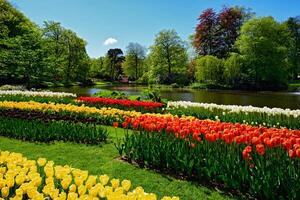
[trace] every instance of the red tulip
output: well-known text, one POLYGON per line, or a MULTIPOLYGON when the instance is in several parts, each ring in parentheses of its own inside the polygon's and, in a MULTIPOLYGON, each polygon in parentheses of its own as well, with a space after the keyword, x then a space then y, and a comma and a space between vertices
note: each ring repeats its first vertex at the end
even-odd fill
POLYGON ((114 128, 118 128, 119 124, 118 126, 118 122, 113 122, 113 126, 114 128))

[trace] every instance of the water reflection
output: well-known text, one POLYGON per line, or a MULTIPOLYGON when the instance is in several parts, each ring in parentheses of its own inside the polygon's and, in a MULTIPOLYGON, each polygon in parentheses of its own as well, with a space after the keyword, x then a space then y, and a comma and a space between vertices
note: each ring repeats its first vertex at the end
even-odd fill
MULTIPOLYGON (((177 89, 162 89, 161 92, 162 97, 172 100, 180 100, 200 102, 210 103, 225 104, 247 105, 251 105, 261 107, 265 106, 272 107, 276 107, 296 109, 300 109, 300 92, 253 92, 222 90, 199 90, 177 89)), ((132 95, 138 95, 144 89, 147 87, 137 86, 119 85, 121 86, 101 86, 83 87, 75 86, 67 88, 53 88, 52 91, 57 91, 70 92, 75 93, 80 96, 90 96, 95 93, 101 90, 114 90, 121 91, 127 94, 132 95)))

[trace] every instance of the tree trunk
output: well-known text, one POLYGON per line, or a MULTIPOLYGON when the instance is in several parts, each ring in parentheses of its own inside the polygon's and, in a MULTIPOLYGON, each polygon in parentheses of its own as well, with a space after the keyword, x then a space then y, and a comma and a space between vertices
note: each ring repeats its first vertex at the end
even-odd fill
POLYGON ((136 78, 135 78, 137 81, 138 77, 138 59, 136 54, 135 56, 135 64, 136 78))
POLYGON ((171 74, 171 62, 169 48, 168 46, 166 47, 167 55, 168 69, 168 76, 172 75, 171 74))

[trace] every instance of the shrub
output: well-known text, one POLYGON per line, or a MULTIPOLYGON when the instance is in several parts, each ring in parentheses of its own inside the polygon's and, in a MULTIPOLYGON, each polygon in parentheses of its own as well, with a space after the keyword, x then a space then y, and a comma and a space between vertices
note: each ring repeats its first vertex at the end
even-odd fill
POLYGON ((213 83, 215 84, 221 82, 223 79, 223 61, 217 58, 217 57, 212 56, 208 55, 210 56, 205 56, 201 57, 196 60, 196 79, 198 82, 205 83, 213 83))

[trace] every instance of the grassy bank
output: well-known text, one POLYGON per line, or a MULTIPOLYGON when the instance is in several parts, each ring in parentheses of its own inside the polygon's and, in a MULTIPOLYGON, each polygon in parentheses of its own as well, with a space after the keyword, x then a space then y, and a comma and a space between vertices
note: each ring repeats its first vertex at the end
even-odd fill
POLYGON ((4 137, 0 137, 0 149, 5 150, 22 153, 30 159, 36 159, 39 157, 44 157, 55 162, 56 164, 67 165, 89 171, 92 175, 105 174, 122 179, 130 179, 135 187, 136 186, 140 185, 144 187, 145 191, 157 193, 161 198, 163 195, 178 196, 183 200, 188 200, 211 199, 217 200, 226 199, 234 199, 226 195, 221 193, 213 189, 209 189, 205 187, 199 186, 189 182, 175 179, 171 177, 148 170, 139 168, 125 162, 118 160, 118 153, 113 143, 118 138, 124 136, 124 130, 108 127, 111 142, 108 143, 101 146, 91 146, 79 144, 58 142, 50 144, 24 142, 13 139, 9 139, 4 137))

